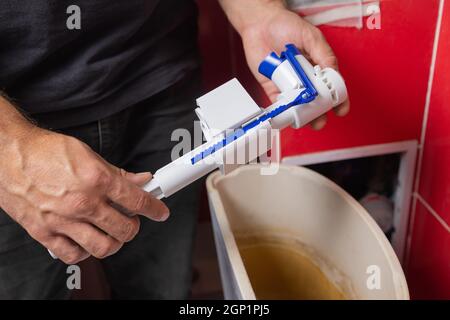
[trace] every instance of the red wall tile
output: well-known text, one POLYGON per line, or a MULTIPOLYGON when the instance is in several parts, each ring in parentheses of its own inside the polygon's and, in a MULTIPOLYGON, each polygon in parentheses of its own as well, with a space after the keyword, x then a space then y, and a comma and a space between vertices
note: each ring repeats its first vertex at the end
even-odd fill
MULTIPOLYGON (((450 97, 450 40, 450 3, 446 0, 444 8, 431 95, 421 169, 419 192, 425 200, 446 223, 450 225, 450 171, 448 167, 450 163, 450 111, 448 104, 450 97)), ((450 299, 450 233, 430 215, 424 207, 419 205, 416 212, 412 235, 412 242, 410 248, 410 260, 408 266, 408 275, 415 297, 420 298, 443 298, 450 299)))
POLYGON ((415 217, 415 223, 412 232, 412 238, 409 262, 407 266, 407 278, 411 296, 414 299, 450 299, 450 235, 431 213, 423 206, 418 201, 415 217))
POLYGON ((394 1, 381 1, 381 30, 327 27, 321 28, 338 57, 341 71, 345 78, 348 87, 351 104, 351 110, 348 116, 341 118, 331 115, 327 126, 322 131, 314 131, 310 129, 298 130, 287 129, 282 137, 283 155, 292 155, 310 152, 419 138, 425 101, 438 6, 438 0, 396 0, 394 1))
MULTIPOLYGON (((342 119, 330 114, 328 126, 320 131, 314 131, 309 128, 300 130, 286 129, 282 135, 282 148, 283 156, 333 149, 419 138, 424 108, 436 19, 439 0, 381 0, 381 30, 328 27, 320 27, 339 58, 340 68, 347 82, 352 106, 350 114, 342 119)), ((258 103, 265 106, 268 101, 247 66, 240 38, 235 32, 231 32, 224 16, 216 2, 198 0, 201 11, 201 43, 204 60, 206 89, 211 89, 235 76, 241 81, 258 103), (226 56, 231 52, 232 56, 226 56)))
POLYGON ((424 146, 424 150, 419 192, 435 211, 437 211, 446 222, 450 225, 450 118, 450 21, 450 2, 446 0, 443 14, 440 38, 437 56, 435 73, 429 110, 429 115, 424 146))

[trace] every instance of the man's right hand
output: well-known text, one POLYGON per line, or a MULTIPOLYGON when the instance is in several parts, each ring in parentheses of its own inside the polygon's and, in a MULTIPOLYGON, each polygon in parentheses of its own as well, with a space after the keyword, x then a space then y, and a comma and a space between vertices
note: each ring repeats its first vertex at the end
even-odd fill
POLYGON ((95 153, 85 144, 75 138, 51 132, 28 124, 26 131, 7 141, 2 139, 2 149, 0 153, 0 206, 15 220, 26 229, 29 234, 67 264, 74 264, 92 255, 98 258, 104 258, 117 252, 124 243, 134 238, 138 231, 140 222, 138 216, 129 216, 121 213, 116 208, 120 207, 131 213, 145 216, 153 220, 162 221, 168 218, 169 210, 163 203, 139 188, 151 179, 151 173, 134 174, 112 166, 95 153))

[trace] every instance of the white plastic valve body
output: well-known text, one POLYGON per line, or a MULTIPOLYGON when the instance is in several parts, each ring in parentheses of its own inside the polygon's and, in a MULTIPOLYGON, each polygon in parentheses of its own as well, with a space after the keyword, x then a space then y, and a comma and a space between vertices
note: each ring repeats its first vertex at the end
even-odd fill
MULTIPOLYGON (((312 101, 306 104, 301 104, 294 106, 271 120, 273 129, 282 129, 289 125, 296 129, 300 128, 304 126, 327 112, 347 100, 347 90, 342 76, 336 71, 330 68, 321 69, 316 65, 314 76, 310 78, 318 93, 317 97, 312 101)), ((301 84, 299 89, 293 89, 282 91, 278 98, 277 102, 267 108, 267 110, 272 110, 277 108, 278 106, 286 104, 286 101, 292 101, 299 95, 302 89, 301 84)), ((299 61, 303 60, 302 65, 310 63, 300 55, 299 61)))
POLYGON ((202 129, 208 142, 186 154, 155 172, 152 181, 143 188, 158 198, 167 197, 214 170, 220 167, 225 174, 230 170, 223 169, 228 167, 227 155, 245 154, 245 164, 270 150, 270 146, 264 140, 271 129, 281 129, 291 126, 295 128, 302 127, 343 102, 347 99, 347 90, 342 76, 336 71, 330 68, 313 67, 304 56, 298 54, 294 57, 316 91, 316 95, 310 102, 293 105, 274 116, 270 116, 272 111, 289 105, 305 92, 306 87, 292 63, 286 59, 277 65, 270 77, 280 90, 280 94, 277 101, 266 109, 260 109, 236 79, 230 81, 198 99, 196 112, 201 122, 202 129), (232 139, 226 138, 228 129, 244 131, 232 139), (248 149, 255 141, 259 141, 257 150, 252 152, 248 149), (257 123, 249 129, 248 123, 257 123))
MULTIPOLYGON (((286 122, 292 121, 290 125, 294 128, 300 128, 347 100, 347 91, 345 83, 341 75, 335 70, 331 68, 326 68, 322 69, 318 66, 313 67, 309 61, 302 55, 295 55, 297 60, 314 86, 318 93, 315 99, 307 104, 298 105, 293 107, 271 120, 274 128, 279 129, 286 127, 286 122)), ((288 101, 292 101, 303 91, 304 86, 287 59, 278 66, 272 74, 271 79, 281 91, 277 102, 270 106, 265 110, 272 110, 284 104, 288 101)))

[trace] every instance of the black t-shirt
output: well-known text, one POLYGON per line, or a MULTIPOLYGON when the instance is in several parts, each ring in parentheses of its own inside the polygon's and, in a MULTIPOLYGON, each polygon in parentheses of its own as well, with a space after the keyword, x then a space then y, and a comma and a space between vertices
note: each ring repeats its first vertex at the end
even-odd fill
POLYGON ((65 127, 85 123, 103 118, 145 99, 170 86, 199 65, 196 41, 196 7, 193 0, 0 0, 0 89, 13 99, 18 106, 34 118, 40 119, 50 126, 65 127), (67 19, 76 24, 76 11, 67 10, 72 4, 80 7, 81 29, 68 29, 67 19))

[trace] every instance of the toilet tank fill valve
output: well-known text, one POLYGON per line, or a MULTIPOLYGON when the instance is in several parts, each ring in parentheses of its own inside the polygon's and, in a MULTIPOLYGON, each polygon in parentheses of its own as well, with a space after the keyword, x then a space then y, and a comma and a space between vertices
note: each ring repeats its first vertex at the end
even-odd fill
POLYGON ((259 65, 259 72, 273 81, 280 91, 277 101, 265 109, 258 106, 242 86, 237 79, 233 79, 197 99, 197 107, 195 111, 200 121, 202 130, 207 142, 177 159, 155 172, 152 180, 143 188, 158 198, 168 197, 194 181, 218 168, 224 173, 228 173, 237 166, 228 164, 225 160, 227 152, 245 153, 245 163, 250 162, 270 150, 270 144, 259 143, 256 152, 249 152, 249 146, 261 130, 282 129, 287 127, 300 128, 339 105, 347 99, 347 92, 344 80, 336 70, 312 65, 293 44, 288 44, 285 51, 278 55, 272 51, 259 65))

